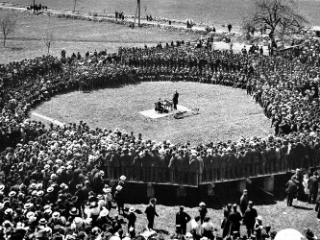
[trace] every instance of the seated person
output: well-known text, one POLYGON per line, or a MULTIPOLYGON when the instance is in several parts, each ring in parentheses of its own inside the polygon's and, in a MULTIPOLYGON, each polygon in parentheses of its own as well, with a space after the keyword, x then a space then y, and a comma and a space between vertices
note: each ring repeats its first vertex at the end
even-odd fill
POLYGON ((164 109, 163 107, 161 97, 155 104, 155 111, 162 113, 163 113, 164 109))

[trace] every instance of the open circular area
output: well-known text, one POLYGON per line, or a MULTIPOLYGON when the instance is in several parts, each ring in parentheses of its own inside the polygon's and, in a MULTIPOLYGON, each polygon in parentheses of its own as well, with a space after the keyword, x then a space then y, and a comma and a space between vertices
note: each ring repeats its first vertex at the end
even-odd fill
POLYGON ((269 120, 263 114, 263 110, 251 97, 247 96, 244 90, 218 85, 184 82, 146 82, 136 85, 128 85, 118 88, 109 88, 96 91, 89 93, 75 92, 57 96, 39 106, 33 111, 65 123, 83 121, 94 127, 106 128, 112 130, 116 128, 129 132, 133 131, 136 134, 141 133, 145 139, 150 139, 159 141, 168 139, 176 143, 189 141, 191 143, 195 143, 220 140, 235 140, 242 136, 246 137, 255 136, 265 136, 271 132, 269 120), (175 88, 180 93, 179 104, 190 109, 199 108, 199 114, 195 115, 191 114, 186 115, 183 119, 175 119, 172 115, 158 119, 149 119, 139 113, 145 110, 154 109, 154 103, 160 98, 164 98, 171 99, 175 88))

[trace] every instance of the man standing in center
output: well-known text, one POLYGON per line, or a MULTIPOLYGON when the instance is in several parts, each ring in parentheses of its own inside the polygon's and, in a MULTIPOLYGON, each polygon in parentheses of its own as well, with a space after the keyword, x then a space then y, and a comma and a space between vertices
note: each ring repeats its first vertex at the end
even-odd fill
POLYGON ((156 206, 156 199, 151 197, 150 202, 145 211, 147 217, 148 223, 147 227, 148 227, 149 231, 151 229, 153 229, 154 223, 154 219, 156 215, 158 217, 159 215, 157 214, 155 206, 156 206))
POLYGON ((176 89, 173 95, 173 99, 172 99, 174 107, 174 110, 178 110, 177 109, 178 102, 179 94, 177 91, 176 89))

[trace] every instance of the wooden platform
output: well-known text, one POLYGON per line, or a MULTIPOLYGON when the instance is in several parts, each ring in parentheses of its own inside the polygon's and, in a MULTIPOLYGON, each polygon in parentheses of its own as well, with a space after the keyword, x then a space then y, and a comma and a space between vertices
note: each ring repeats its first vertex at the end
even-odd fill
POLYGON ((182 112, 191 112, 191 109, 188 109, 188 108, 181 105, 177 105, 177 110, 167 113, 159 113, 157 112, 153 109, 151 109, 139 112, 142 115, 148 118, 157 119, 169 116, 175 114, 177 111, 182 112))

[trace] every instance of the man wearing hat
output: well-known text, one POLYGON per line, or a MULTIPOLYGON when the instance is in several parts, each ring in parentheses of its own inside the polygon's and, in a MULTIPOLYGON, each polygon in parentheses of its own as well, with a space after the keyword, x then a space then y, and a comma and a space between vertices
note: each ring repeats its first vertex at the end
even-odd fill
POLYGON ((122 214, 125 215, 124 210, 124 194, 122 190, 122 186, 118 185, 115 190, 114 197, 113 197, 117 204, 118 210, 118 214, 121 215, 121 211, 122 209, 122 214))
POLYGON ((127 229, 129 230, 127 230, 131 235, 131 237, 135 237, 135 223, 137 218, 135 214, 135 209, 134 207, 130 207, 128 215, 126 217, 128 220, 127 229))

